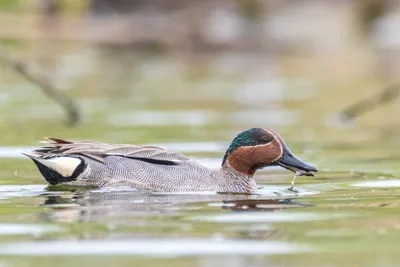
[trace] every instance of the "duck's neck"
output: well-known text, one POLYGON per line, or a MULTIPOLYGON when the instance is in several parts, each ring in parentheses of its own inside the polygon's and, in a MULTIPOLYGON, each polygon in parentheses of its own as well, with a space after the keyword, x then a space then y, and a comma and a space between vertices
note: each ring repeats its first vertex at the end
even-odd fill
POLYGON ((218 175, 219 179, 218 184, 219 188, 219 192, 224 192, 245 193, 249 193, 253 192, 256 188, 256 183, 253 176, 244 174, 234 169, 227 160, 221 167, 219 171, 221 173, 218 175))

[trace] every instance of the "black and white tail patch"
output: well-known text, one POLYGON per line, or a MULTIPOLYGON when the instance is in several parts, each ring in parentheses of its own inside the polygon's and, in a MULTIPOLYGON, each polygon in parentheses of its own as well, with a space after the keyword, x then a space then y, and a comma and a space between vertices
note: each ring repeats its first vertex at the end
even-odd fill
POLYGON ((68 156, 57 156, 49 158, 42 158, 33 154, 22 153, 32 159, 36 166, 47 182, 53 185, 69 182, 76 181, 78 177, 85 169, 86 165, 82 159, 76 157, 68 156))

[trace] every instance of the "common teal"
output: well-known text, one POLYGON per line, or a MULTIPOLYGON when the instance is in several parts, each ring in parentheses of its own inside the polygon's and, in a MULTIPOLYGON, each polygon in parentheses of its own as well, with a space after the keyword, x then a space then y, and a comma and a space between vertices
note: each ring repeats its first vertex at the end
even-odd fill
POLYGON ((313 176, 317 169, 295 157, 283 140, 277 133, 266 129, 258 128, 253 128, 242 132, 235 137, 223 157, 222 166, 218 169, 212 170, 181 154, 168 151, 160 147, 119 144, 111 144, 87 141, 74 142, 56 138, 48 138, 48 145, 28 153, 22 153, 31 158, 48 183, 53 184, 64 184, 101 187, 102 186, 129 186, 139 189, 157 191, 204 191, 242 193, 250 193, 256 191, 256 183, 254 177, 256 171, 265 167, 279 165, 294 172, 298 175, 313 176))

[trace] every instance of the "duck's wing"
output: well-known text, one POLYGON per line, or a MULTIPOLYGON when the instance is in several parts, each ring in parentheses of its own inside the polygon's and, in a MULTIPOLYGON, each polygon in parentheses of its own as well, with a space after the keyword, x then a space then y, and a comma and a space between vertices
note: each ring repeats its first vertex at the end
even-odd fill
POLYGON ((108 156, 118 156, 145 161, 151 163, 165 165, 176 165, 184 161, 190 160, 189 158, 179 153, 171 152, 163 148, 154 146, 143 146, 123 144, 112 144, 88 141, 74 142, 57 138, 47 138, 46 145, 33 151, 35 153, 44 158, 62 154, 63 155, 82 155, 103 163, 105 158, 108 156))

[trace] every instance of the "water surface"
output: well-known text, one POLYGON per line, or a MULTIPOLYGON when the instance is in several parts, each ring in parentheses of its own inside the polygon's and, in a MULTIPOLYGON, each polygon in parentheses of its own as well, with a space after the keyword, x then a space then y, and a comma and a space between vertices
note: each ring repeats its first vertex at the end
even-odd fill
MULTIPOLYGON (((197 62, 197 68, 189 64, 174 68, 176 62, 185 59, 164 57, 148 60, 138 56, 135 69, 124 69, 109 53, 97 49, 97 62, 88 62, 87 70, 72 78, 64 77, 71 87, 67 92, 77 100, 84 113, 84 121, 77 128, 67 128, 62 124, 63 112, 52 102, 40 94, 36 88, 10 73, 4 76, 0 87, 2 131, 0 135, 0 266, 72 266, 76 265, 121 266, 143 265, 156 266, 320 266, 399 266, 398 247, 400 223, 398 219, 400 176, 397 130, 389 116, 381 116, 385 109, 369 114, 349 126, 333 124, 331 119, 343 105, 344 98, 335 95, 351 92, 345 87, 337 87, 334 93, 323 86, 298 92, 298 88, 315 83, 278 75, 272 77, 261 71, 262 58, 253 57, 251 67, 238 65, 221 67, 202 61, 197 62), (293 174, 280 168, 270 168, 258 172, 256 178, 259 188, 253 195, 214 194, 210 192, 170 193, 143 193, 130 188, 111 188, 93 189, 48 187, 32 163, 20 155, 18 150, 28 150, 37 145, 43 136, 55 136, 75 140, 97 140, 122 143, 153 144, 184 153, 211 168, 219 168, 225 150, 236 133, 250 127, 268 127, 280 132, 294 153, 320 170, 316 177, 298 177, 294 191, 288 190, 293 174)), ((61 48, 59 58, 66 58, 91 51, 88 47, 61 48)), ((60 75, 73 66, 66 64, 53 71, 60 75)), ((355 88, 350 94, 363 96, 363 90, 355 88)))

